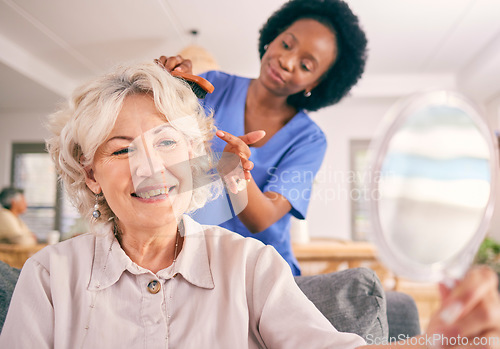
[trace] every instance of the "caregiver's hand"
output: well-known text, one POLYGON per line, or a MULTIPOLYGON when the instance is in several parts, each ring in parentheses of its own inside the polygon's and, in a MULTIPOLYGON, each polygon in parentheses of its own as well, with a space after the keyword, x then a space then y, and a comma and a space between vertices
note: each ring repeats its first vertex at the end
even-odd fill
POLYGON ((250 171, 253 169, 254 164, 249 159, 251 152, 248 145, 255 143, 265 136, 265 132, 261 130, 250 132, 242 136, 237 137, 225 131, 217 130, 216 135, 227 143, 223 153, 219 162, 218 169, 230 191, 235 194, 245 189, 246 187, 246 181, 250 181, 251 177, 250 171))
POLYGON ((439 334, 443 340, 436 343, 436 347, 447 348, 496 348, 500 348, 500 295, 498 289, 498 278, 496 273, 488 267, 482 266, 472 268, 458 284, 452 289, 447 289, 444 285, 440 285, 442 300, 441 308, 431 319, 427 333, 428 335, 439 334), (449 339, 448 344, 445 339, 449 339))
POLYGON ((156 63, 164 67, 169 72, 173 70, 182 72, 192 74, 192 62, 188 59, 184 59, 182 56, 179 55, 175 56, 169 56, 171 57, 162 56, 158 59, 154 59, 156 63))

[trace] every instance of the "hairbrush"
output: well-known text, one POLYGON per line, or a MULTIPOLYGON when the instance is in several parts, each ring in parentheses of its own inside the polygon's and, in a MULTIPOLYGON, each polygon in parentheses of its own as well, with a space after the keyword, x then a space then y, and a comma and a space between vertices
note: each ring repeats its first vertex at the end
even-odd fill
POLYGON ((195 94, 197 98, 201 99, 205 98, 206 94, 214 92, 214 86, 208 81, 202 77, 178 71, 173 70, 169 72, 173 76, 181 79, 187 82, 192 90, 195 94))

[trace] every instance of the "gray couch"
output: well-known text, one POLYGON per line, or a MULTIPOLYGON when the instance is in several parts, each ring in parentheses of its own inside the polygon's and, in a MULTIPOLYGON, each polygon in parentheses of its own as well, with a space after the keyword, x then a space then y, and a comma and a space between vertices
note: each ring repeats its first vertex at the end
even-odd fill
MULTIPOLYGON (((417 310, 414 301, 407 295, 397 292, 384 292, 381 283, 374 272, 365 268, 357 268, 334 273, 321 275, 296 277, 296 282, 305 294, 339 331, 356 333, 366 339, 393 339, 399 336, 413 336, 419 334, 420 330, 417 310)), ((19 275, 20 270, 11 267, 0 261, 0 332, 3 325, 13 291, 19 275)))
POLYGON ((305 294, 339 331, 355 333, 366 339, 380 339, 384 338, 391 341, 414 336, 420 334, 420 325, 418 312, 414 300, 408 295, 400 292, 392 291, 385 292, 380 281, 373 270, 365 268, 355 268, 333 273, 311 276, 296 277, 296 282, 305 294))

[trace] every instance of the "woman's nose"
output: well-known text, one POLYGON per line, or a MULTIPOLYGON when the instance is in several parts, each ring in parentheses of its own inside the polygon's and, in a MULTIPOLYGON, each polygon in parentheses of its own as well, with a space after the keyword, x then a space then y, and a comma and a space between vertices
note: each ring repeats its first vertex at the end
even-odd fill
POLYGON ((289 53, 284 53, 280 56, 279 61, 281 68, 285 70, 290 72, 293 71, 294 62, 295 58, 294 58, 293 54, 288 52, 289 53))
POLYGON ((147 151, 141 151, 141 156, 137 157, 138 159, 136 166, 135 172, 136 176, 141 177, 149 177, 164 170, 164 161, 152 148, 147 151))

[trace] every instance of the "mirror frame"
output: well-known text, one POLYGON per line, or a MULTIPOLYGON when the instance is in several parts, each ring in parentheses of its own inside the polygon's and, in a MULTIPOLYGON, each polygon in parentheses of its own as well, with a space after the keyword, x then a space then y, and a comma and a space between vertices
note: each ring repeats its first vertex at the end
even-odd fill
MULTIPOLYGON (((411 95, 398 101, 387 113, 376 136, 370 145, 369 153, 369 169, 373 178, 378 178, 391 141, 400 128, 414 112, 430 105, 446 105, 461 109, 469 115, 488 145, 490 157, 489 161, 490 175, 490 194, 481 220, 477 230, 466 246, 455 254, 451 258, 427 265, 413 261, 397 251, 393 251, 383 232, 379 214, 378 200, 369 195, 369 209, 371 221, 371 239, 377 248, 377 257, 392 271, 397 275, 414 281, 437 282, 458 279, 462 277, 472 262, 479 247, 486 235, 493 212, 499 162, 497 139, 487 124, 480 109, 470 100, 458 92, 449 90, 430 90, 411 95)), ((368 183, 369 193, 379 193, 379 181, 375 180, 368 183)))

